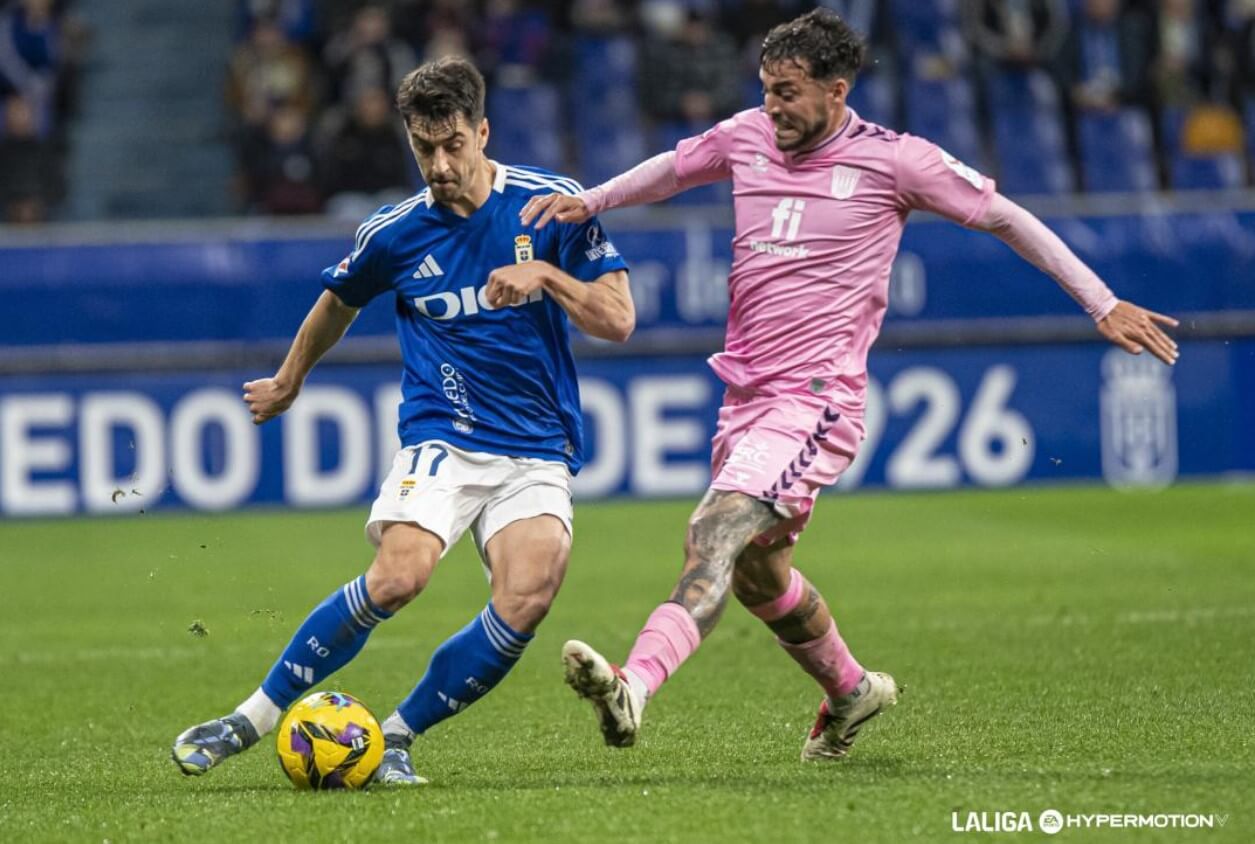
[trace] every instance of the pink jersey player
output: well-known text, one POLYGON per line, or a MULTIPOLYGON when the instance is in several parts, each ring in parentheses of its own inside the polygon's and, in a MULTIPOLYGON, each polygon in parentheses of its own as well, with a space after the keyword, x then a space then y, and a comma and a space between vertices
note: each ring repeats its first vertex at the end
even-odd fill
POLYGON ((618 206, 658 201, 690 187, 731 178, 736 214, 726 347, 709 361, 727 387, 712 447, 712 485, 690 521, 684 570, 671 598, 652 613, 621 670, 580 640, 568 642, 563 653, 569 683, 594 706, 608 745, 634 744, 644 704, 713 628, 731 590, 743 605, 770 626, 783 647, 826 691, 815 726, 804 742, 803 760, 843 758, 863 723, 897 701, 897 684, 888 674, 864 671, 842 639, 821 594, 793 566, 794 545, 822 488, 834 484, 854 459, 863 435, 868 353, 885 317, 891 268, 909 212, 919 209, 997 235, 1063 286, 1096 322, 1102 335, 1133 353, 1148 350, 1169 364, 1176 360, 1177 346, 1158 326, 1176 322, 1120 300, 1043 223, 996 192, 994 183, 927 140, 894 132, 862 119, 844 103, 864 53, 858 38, 834 12, 818 9, 772 30, 764 43, 759 75, 764 83, 764 107, 738 114, 605 184, 574 197, 541 197, 523 210, 524 221, 577 220, 618 206))

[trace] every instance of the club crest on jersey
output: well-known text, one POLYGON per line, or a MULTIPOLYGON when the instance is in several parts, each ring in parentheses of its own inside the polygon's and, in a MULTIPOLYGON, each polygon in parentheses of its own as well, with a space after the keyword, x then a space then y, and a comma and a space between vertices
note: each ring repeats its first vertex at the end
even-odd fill
POLYGON ((860 170, 842 165, 836 165, 832 168, 830 185, 831 195, 835 198, 841 200, 847 199, 854 194, 861 175, 860 170))
POLYGON ((534 253, 531 236, 523 234, 516 236, 514 240, 515 258, 518 264, 529 262, 534 259, 534 253))

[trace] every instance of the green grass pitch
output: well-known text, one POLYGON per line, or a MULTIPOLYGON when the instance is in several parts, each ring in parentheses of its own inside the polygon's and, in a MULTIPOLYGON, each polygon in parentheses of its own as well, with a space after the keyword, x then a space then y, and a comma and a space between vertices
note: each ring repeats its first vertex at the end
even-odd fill
MULTIPOLYGON (((804 767, 797 757, 820 695, 755 620, 733 603, 716 633, 650 705, 641 744, 624 752, 602 747, 590 710, 562 684, 558 650, 567 637, 584 637, 617 659, 674 580, 689 502, 595 504, 578 507, 572 568, 554 610, 516 671, 495 693, 416 743, 418 767, 434 784, 420 791, 297 794, 281 776, 270 741, 201 779, 183 778, 169 759, 169 744, 182 727, 224 712, 253 689, 308 609, 367 564, 370 552, 360 533, 365 510, 213 516, 162 514, 111 519, 0 523, 0 671, 7 694, 0 725, 0 841, 256 840, 289 841, 956 841, 950 813, 1059 810, 1066 813, 1212 813, 1229 816, 1223 829, 1063 831, 1057 841, 1252 841, 1255 832, 1255 486, 1184 486, 1153 495, 1085 488, 826 497, 798 552, 798 564, 833 603, 843 633, 866 666, 892 672, 906 688, 898 707, 865 729, 848 761, 804 767)), ((446 559, 425 596, 376 632, 361 657, 324 686, 353 691, 384 716, 416 680, 432 647, 478 612, 488 592, 471 547, 465 543, 446 559)))

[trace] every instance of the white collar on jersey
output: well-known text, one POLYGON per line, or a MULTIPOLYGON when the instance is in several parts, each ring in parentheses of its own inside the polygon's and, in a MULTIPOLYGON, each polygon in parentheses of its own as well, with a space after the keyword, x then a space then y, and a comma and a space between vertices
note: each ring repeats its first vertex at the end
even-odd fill
MULTIPOLYGON (((489 163, 494 167, 495 171, 494 180, 492 190, 498 193, 503 193, 507 176, 507 168, 494 160, 488 159, 489 163)), ((426 207, 430 208, 434 201, 429 188, 424 191, 424 202, 426 207)))

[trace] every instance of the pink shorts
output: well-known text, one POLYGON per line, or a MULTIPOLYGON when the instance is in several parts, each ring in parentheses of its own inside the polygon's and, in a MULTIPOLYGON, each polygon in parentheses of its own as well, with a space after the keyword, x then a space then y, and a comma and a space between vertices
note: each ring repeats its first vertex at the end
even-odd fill
POLYGON ((718 418, 716 432, 712 442, 712 489, 742 493, 768 503, 785 521, 755 539, 759 545, 770 545, 786 537, 791 545, 804 528, 820 490, 835 483, 855 457, 864 432, 861 420, 843 414, 824 397, 801 393, 777 395, 746 394, 728 388, 718 418))

